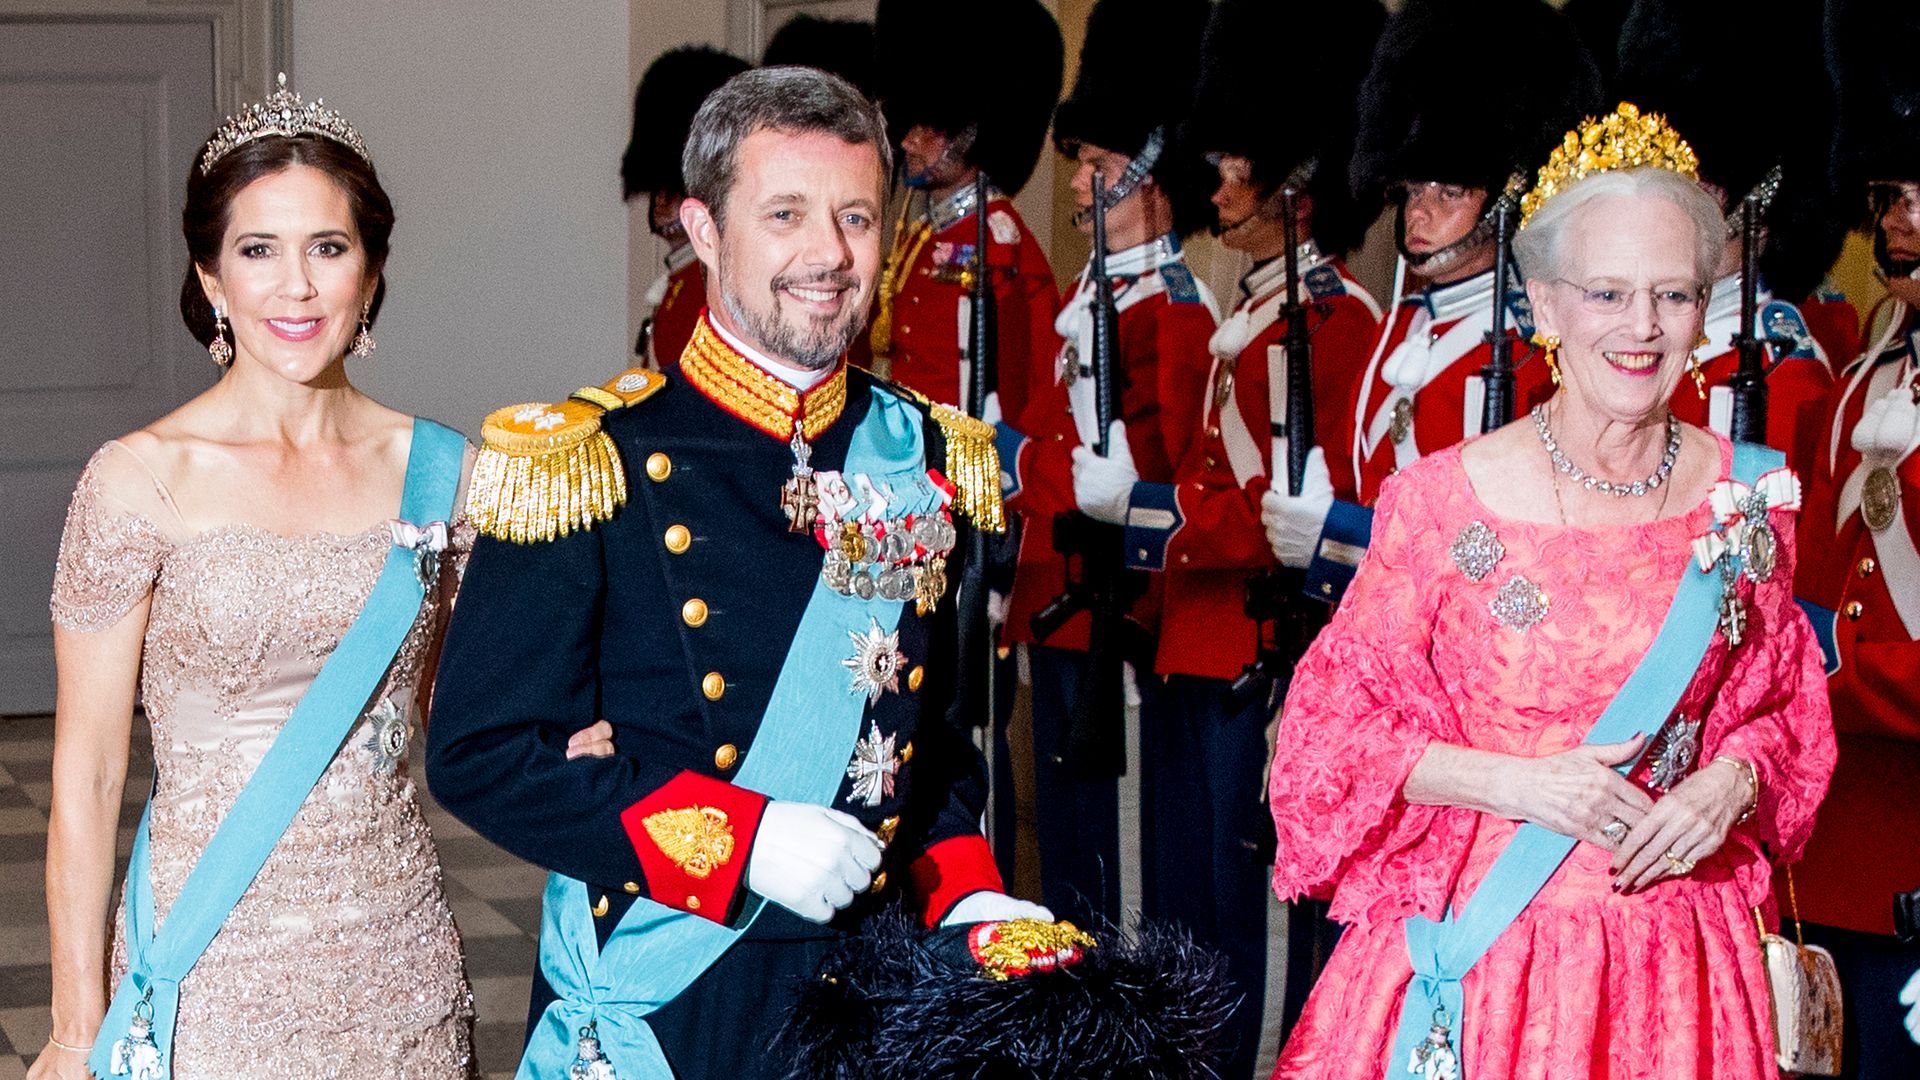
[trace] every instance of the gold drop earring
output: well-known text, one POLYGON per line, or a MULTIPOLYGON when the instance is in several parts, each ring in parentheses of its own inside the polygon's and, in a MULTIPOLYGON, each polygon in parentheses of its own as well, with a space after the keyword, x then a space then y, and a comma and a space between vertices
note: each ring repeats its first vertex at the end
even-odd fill
POLYGON ((1557 387, 1563 384, 1557 354, 1562 344, 1562 338, 1557 335, 1544 335, 1537 330, 1531 337, 1531 343, 1542 348, 1544 352, 1544 360, 1548 368, 1552 384, 1557 387))
POLYGON ((1688 361, 1688 372, 1695 384, 1697 397, 1703 401, 1707 399, 1707 392, 1703 369, 1697 353, 1698 347, 1703 347, 1709 343, 1710 338, 1703 334, 1697 343, 1695 351, 1690 354, 1688 361))

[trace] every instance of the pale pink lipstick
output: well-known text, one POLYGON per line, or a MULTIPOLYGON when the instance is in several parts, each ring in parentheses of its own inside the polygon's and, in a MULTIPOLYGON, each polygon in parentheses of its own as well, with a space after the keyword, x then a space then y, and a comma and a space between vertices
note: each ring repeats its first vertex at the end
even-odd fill
POLYGON ((271 332, 281 339, 291 342, 305 342, 317 336, 326 321, 322 316, 305 319, 285 319, 269 318, 264 321, 271 332))

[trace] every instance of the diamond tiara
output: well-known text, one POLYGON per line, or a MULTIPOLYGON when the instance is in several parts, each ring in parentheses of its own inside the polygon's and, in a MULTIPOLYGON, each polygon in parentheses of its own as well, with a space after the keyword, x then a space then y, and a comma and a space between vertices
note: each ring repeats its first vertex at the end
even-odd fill
POLYGON ((269 136, 292 137, 306 135, 322 136, 345 146, 371 166, 371 159, 363 141, 348 121, 335 110, 325 107, 322 98, 306 103, 298 94, 288 90, 285 72, 278 75, 278 89, 264 101, 249 105, 238 114, 228 117, 209 140, 200 163, 201 175, 207 174, 218 160, 237 147, 253 140, 269 136))
POLYGON ((1657 113, 1642 113, 1634 104, 1622 101, 1613 113, 1597 119, 1590 117, 1576 129, 1566 133, 1539 171, 1536 185, 1522 198, 1520 223, 1522 228, 1547 200, 1586 176, 1615 170, 1644 166, 1663 168, 1698 182, 1698 159, 1691 146, 1657 113))

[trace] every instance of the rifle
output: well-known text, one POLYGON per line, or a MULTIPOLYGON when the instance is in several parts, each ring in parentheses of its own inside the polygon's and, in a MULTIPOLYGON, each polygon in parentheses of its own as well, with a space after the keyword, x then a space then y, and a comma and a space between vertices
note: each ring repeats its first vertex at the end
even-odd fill
MULTIPOLYGON (((957 595, 959 666, 957 685, 959 715, 967 726, 991 729, 994 716, 993 667, 995 644, 988 614, 988 593, 991 586, 992 544, 985 530, 975 528, 968 530, 965 562, 957 595)), ((969 360, 967 415, 982 419, 987 398, 994 389, 997 340, 995 300, 987 257, 989 236, 987 218, 988 180, 984 170, 977 172, 975 184, 976 245, 968 288, 970 301, 969 360)))
MULTIPOLYGON (((1329 618, 1329 607, 1304 593, 1305 570, 1278 566, 1249 576, 1243 610, 1255 624, 1257 654, 1230 686, 1229 693, 1236 710, 1269 693, 1277 682, 1290 677, 1294 665, 1329 618)), ((1297 497, 1302 491, 1307 459, 1315 443, 1310 338, 1300 292, 1297 258, 1299 250, 1296 219, 1297 187, 1290 181, 1282 190, 1286 298, 1282 310, 1287 403, 1285 417, 1269 417, 1272 437, 1286 440, 1285 469, 1289 494, 1297 497)), ((1282 462, 1273 461, 1276 475, 1282 462)))
MULTIPOLYGON (((1052 524, 1052 547, 1067 559, 1067 580, 1063 592, 1030 618, 1035 636, 1043 642, 1082 609, 1090 613, 1087 665, 1072 703, 1065 750, 1068 765, 1085 778, 1119 776, 1125 772, 1124 675, 1128 610, 1143 588, 1124 563, 1124 530, 1075 510, 1056 514, 1052 524)), ((1092 451, 1103 457, 1109 455, 1108 435, 1114 416, 1114 343, 1117 331, 1117 311, 1106 263, 1106 190, 1103 176, 1096 172, 1092 180, 1093 247, 1088 274, 1093 285, 1091 346, 1094 366, 1096 430, 1092 451)))
POLYGON ((1514 402, 1513 341, 1507 331, 1508 284, 1511 260, 1512 232, 1509 221, 1511 201, 1503 191, 1495 207, 1496 245, 1495 251, 1494 306, 1491 327, 1485 339, 1490 348, 1490 360, 1479 372, 1484 385, 1482 432, 1490 432, 1512 421, 1514 402))
POLYGON ((1740 328, 1733 341, 1738 357, 1738 367, 1728 381, 1732 396, 1732 414, 1729 434, 1733 440, 1760 444, 1765 442, 1767 427, 1767 395, 1764 347, 1769 341, 1756 335, 1757 311, 1759 227, 1761 196, 1757 191, 1746 194, 1742 211, 1742 265, 1740 328))

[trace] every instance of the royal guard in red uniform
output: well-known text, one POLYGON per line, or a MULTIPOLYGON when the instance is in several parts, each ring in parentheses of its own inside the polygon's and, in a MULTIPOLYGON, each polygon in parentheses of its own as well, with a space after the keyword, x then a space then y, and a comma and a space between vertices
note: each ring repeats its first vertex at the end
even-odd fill
MULTIPOLYGON (((1169 483, 1179 451, 1162 419, 1183 414, 1182 402, 1197 410, 1210 360, 1205 346, 1217 323, 1211 295, 1183 262, 1180 240, 1206 224, 1209 170, 1200 155, 1177 144, 1178 126, 1191 97, 1209 5, 1203 0, 1098 0, 1090 14, 1075 86, 1054 114, 1054 143, 1075 165, 1076 225, 1090 232, 1093 177, 1105 182, 1106 268, 1118 315, 1113 351, 1114 463, 1128 462, 1134 474, 1113 474, 1096 506, 1082 482, 1087 448, 1102 440, 1096 417, 1092 302, 1096 288, 1083 269, 1053 323, 1058 346, 1049 363, 1031 365, 1023 405, 1010 400, 1017 389, 1002 379, 1001 469, 1009 506, 1020 513, 1023 533, 1005 630, 1008 641, 1028 645, 1032 686, 1036 812, 1043 894, 1071 917, 1119 919, 1119 820, 1115 777, 1067 754, 1068 718, 1086 673, 1090 618, 1078 613, 1040 641, 1031 618, 1067 589, 1067 561, 1054 550, 1054 515, 1077 508, 1108 524, 1124 521, 1134 479, 1169 483)), ((1131 608, 1142 636, 1152 628, 1152 592, 1131 608)), ((1133 653, 1135 663, 1151 665, 1151 651, 1133 653)))
POLYGON ((648 200, 649 230, 669 246, 665 274, 651 282, 643 301, 646 311, 634 350, 646 366, 656 370, 677 362, 705 308, 704 274, 679 219, 679 208, 686 195, 680 160, 693 115, 712 91, 750 65, 731 54, 704 46, 685 46, 665 52, 648 67, 635 93, 632 134, 621 164, 624 197, 629 201, 644 197, 648 200))
POLYGON ((1371 5, 1279 6, 1268 0, 1225 0, 1214 9, 1205 41, 1200 86, 1180 139, 1214 163, 1214 235, 1253 259, 1232 314, 1209 338, 1207 378, 1198 397, 1162 404, 1159 426, 1176 453, 1171 481, 1136 480, 1130 489, 1125 522, 1126 564, 1154 576, 1161 592, 1160 632, 1140 715, 1143 911, 1185 927, 1227 958, 1234 1048, 1219 1075, 1250 1077, 1259 1054, 1266 969, 1270 822, 1261 810, 1266 726, 1272 712, 1265 693, 1233 694, 1232 683, 1256 657, 1259 629, 1245 611, 1249 578, 1276 567, 1259 514, 1262 493, 1287 483, 1285 442, 1273 433, 1286 419, 1288 269, 1294 269, 1310 351, 1314 402, 1346 403, 1366 361, 1380 318, 1380 306, 1346 271, 1339 255, 1358 245, 1379 206, 1356 205, 1345 173, 1354 135, 1351 117, 1339 109, 1289 111, 1276 123, 1275 106, 1292 85, 1328 101, 1349 100, 1365 72, 1385 14, 1371 5), (1272 42, 1289 38, 1316 43, 1291 59, 1285 84, 1274 76, 1272 42), (1287 210, 1294 212, 1297 239, 1288 246, 1287 210))
POLYGON ((900 176, 908 192, 896 226, 868 336, 856 345, 853 360, 938 402, 963 406, 969 382, 967 340, 971 327, 970 289, 977 248, 976 177, 984 171, 989 183, 987 259, 997 310, 996 372, 1002 410, 1019 411, 1031 366, 1050 364, 1055 343, 1051 327, 1059 292, 1041 240, 1026 224, 1010 199, 1022 189, 1034 171, 1061 83, 1063 44, 1055 18, 1036 0, 993 0, 956 19, 953 9, 921 0, 884 0, 875 18, 881 98, 900 156, 900 176), (929 70, 926 47, 936 40, 946 55, 962 60, 958 69, 929 70), (994 78, 964 77, 981 66, 992 68, 994 78))
POLYGON ((1785 452, 1797 475, 1806 475, 1825 397, 1833 382, 1827 354, 1793 301, 1812 294, 1839 253, 1846 226, 1831 207, 1825 150, 1832 132, 1831 97, 1817 49, 1821 16, 1818 6, 1757 19, 1743 5, 1693 0, 1636 0, 1620 32, 1616 95, 1665 117, 1685 135, 1698 156, 1702 184, 1719 199, 1729 219, 1725 251, 1710 294, 1701 347, 1670 403, 1678 419, 1730 436, 1741 307, 1744 197, 1751 191, 1760 197, 1762 236, 1753 334, 1769 342, 1764 355, 1768 401, 1767 443, 1785 452), (1773 56, 1765 78, 1753 78, 1753 55, 1773 56))
POLYGON ((1314 593, 1337 603, 1370 539, 1371 507, 1382 479, 1419 458, 1482 432, 1486 389, 1480 373, 1488 363, 1496 291, 1505 297, 1507 334, 1515 337, 1512 412, 1517 418, 1551 394, 1550 368, 1521 343, 1531 334, 1529 309, 1517 276, 1495 286, 1496 209, 1504 199, 1517 222, 1517 201, 1531 180, 1530 167, 1585 115, 1599 110, 1598 74, 1572 25, 1538 0, 1502 0, 1465 19, 1456 7, 1432 0, 1413 0, 1387 22, 1360 94, 1359 132, 1350 169, 1355 193, 1383 192, 1393 203, 1399 254, 1392 302, 1354 393, 1327 432, 1345 442, 1327 467, 1313 470, 1299 497, 1269 488, 1262 506, 1269 542, 1282 565, 1306 568, 1314 593), (1483 57, 1489 40, 1497 39, 1509 55, 1556 58, 1553 64, 1531 66, 1523 79, 1483 57))
POLYGON ((1913 40, 1920 23, 1912 8, 1857 2, 1838 5, 1830 29, 1838 76, 1859 96, 1843 100, 1839 158, 1843 189, 1870 191, 1877 262, 1890 294, 1868 322, 1865 353, 1841 373, 1828 400, 1808 481, 1796 589, 1829 653, 1829 683, 1838 747, 1837 768, 1803 860, 1775 883, 1781 910, 1804 918, 1806 939, 1832 951, 1841 977, 1847 1040, 1842 1057, 1846 1077, 1885 1078, 1920 1076, 1920 943, 1913 938, 1920 913, 1920 647, 1920 334, 1920 116, 1920 84, 1908 57, 1884 51, 1887 40, 1913 40))

